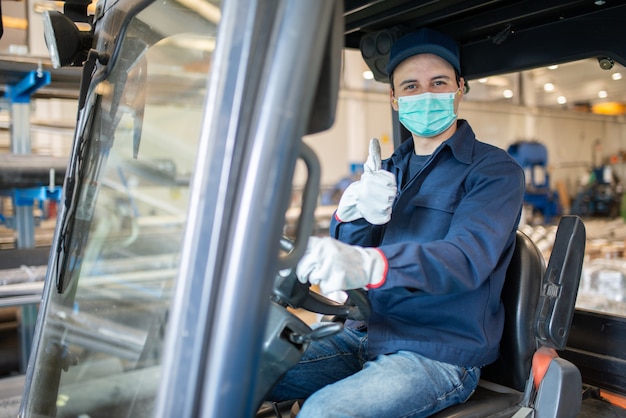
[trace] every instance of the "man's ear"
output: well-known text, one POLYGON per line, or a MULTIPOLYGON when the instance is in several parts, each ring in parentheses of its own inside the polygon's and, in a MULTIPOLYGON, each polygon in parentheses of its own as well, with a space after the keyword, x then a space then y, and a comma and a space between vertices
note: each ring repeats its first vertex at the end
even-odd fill
POLYGON ((394 97, 394 93, 393 89, 390 88, 389 92, 391 105, 393 109, 393 110, 398 111, 398 106, 396 98, 394 97))

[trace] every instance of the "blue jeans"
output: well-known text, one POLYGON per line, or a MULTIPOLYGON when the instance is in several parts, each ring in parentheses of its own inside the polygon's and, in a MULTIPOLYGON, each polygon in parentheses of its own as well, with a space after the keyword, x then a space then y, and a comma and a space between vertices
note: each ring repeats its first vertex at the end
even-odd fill
POLYGON ((270 394, 269 400, 278 401, 307 398, 297 418, 346 417, 426 417, 449 406, 466 401, 473 392, 479 380, 480 368, 466 368, 432 360, 412 352, 404 351, 369 359, 367 353, 367 332, 347 328, 337 335, 313 342, 299 363, 287 373, 270 394))

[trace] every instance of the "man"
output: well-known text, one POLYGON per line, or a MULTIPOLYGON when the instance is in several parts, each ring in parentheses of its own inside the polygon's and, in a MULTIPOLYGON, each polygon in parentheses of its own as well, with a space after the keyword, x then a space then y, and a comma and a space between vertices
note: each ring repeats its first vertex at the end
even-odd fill
POLYGON ((465 89, 456 42, 444 35, 426 28, 399 38, 392 48, 387 69, 391 83, 390 100, 402 123, 412 134, 388 160, 380 162, 380 147, 373 141, 361 180, 347 187, 331 225, 331 237, 311 237, 306 253, 297 268, 298 279, 319 285, 324 293, 367 287, 372 310, 368 324, 348 323, 341 334, 313 343, 298 365, 288 372, 272 393, 273 400, 306 398, 299 417, 414 417, 428 416, 451 405, 466 401, 477 385, 481 367, 497 359, 504 314, 500 299, 506 270, 514 249, 515 235, 522 208, 524 188, 524 171, 506 152, 477 140, 467 121, 457 120, 458 108, 465 89))

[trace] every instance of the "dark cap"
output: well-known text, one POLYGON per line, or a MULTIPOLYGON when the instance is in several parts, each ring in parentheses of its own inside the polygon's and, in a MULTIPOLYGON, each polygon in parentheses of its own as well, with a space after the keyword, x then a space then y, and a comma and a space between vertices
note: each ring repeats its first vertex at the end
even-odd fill
POLYGON ((449 62, 458 73, 461 74, 460 65, 460 55, 458 46, 454 39, 434 30, 427 28, 423 28, 419 30, 403 36, 394 42, 390 52, 388 64, 386 68, 387 74, 390 76, 395 69, 401 62, 410 57, 418 54, 427 53, 435 54, 449 62))

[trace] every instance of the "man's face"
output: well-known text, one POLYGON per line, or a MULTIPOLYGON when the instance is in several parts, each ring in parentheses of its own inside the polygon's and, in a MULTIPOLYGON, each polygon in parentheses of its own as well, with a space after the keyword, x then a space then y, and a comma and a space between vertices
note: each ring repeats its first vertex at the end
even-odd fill
POLYGON ((455 96, 455 101, 454 105, 455 113, 458 113, 458 106, 463 94, 464 85, 464 81, 461 77, 460 83, 457 84, 454 68, 445 60, 434 54, 420 54, 409 57, 398 65, 393 72, 393 88, 390 92, 391 103, 394 110, 398 111, 398 105, 396 99, 403 96, 414 95, 428 92, 437 93, 452 93, 460 89, 460 93, 455 96))

